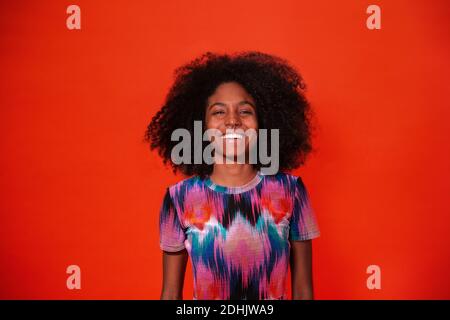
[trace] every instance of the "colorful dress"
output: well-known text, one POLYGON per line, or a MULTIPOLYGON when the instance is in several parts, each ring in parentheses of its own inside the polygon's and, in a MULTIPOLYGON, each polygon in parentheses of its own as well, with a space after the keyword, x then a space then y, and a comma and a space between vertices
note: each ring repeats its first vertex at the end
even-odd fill
POLYGON ((274 175, 263 175, 258 171, 255 177, 245 185, 237 187, 227 187, 214 184, 209 177, 202 179, 196 176, 181 181, 167 188, 160 212, 160 246, 163 251, 175 252, 186 248, 192 263, 194 283, 194 299, 208 300, 212 299, 231 300, 237 299, 242 300, 286 299, 285 284, 289 263, 290 245, 289 241, 314 239, 320 235, 315 214, 310 204, 308 193, 300 177, 280 172, 274 175))

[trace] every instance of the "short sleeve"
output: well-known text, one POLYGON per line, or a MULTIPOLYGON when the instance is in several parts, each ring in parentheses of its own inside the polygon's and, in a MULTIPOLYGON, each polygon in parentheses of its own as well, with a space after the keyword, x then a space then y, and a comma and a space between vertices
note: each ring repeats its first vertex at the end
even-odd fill
POLYGON ((301 178, 298 176, 295 184, 294 197, 294 201, 293 210, 290 223, 289 236, 289 240, 297 240, 301 241, 316 238, 320 236, 320 233, 315 213, 311 205, 308 192, 301 178))
POLYGON ((184 242, 186 238, 185 231, 181 224, 168 188, 167 188, 160 211, 159 223, 160 235, 160 248, 165 251, 172 252, 176 252, 184 249, 185 247, 184 242))

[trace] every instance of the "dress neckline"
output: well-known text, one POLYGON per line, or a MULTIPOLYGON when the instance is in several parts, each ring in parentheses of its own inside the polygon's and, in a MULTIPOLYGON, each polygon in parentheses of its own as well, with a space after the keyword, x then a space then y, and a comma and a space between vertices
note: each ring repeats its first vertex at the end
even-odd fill
POLYGON ((243 185, 233 187, 220 185, 213 182, 208 174, 205 179, 205 184, 211 189, 218 192, 230 194, 237 194, 245 192, 250 190, 256 187, 263 179, 263 174, 258 170, 255 175, 250 181, 243 185))

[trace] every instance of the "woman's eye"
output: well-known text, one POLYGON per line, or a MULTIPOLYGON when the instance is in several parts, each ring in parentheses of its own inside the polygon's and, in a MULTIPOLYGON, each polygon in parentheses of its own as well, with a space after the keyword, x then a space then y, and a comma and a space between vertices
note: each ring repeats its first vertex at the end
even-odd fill
POLYGON ((219 114, 223 114, 225 112, 221 111, 216 111, 212 113, 214 114, 213 115, 219 114))
POLYGON ((242 110, 241 113, 248 114, 252 114, 252 112, 248 110, 242 110))

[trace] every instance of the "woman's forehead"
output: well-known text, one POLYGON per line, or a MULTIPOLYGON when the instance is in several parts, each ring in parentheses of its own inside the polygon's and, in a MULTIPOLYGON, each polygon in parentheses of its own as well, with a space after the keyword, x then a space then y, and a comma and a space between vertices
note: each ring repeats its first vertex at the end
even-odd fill
POLYGON ((214 103, 235 104, 245 102, 249 102, 254 105, 254 100, 252 96, 247 92, 243 86, 236 82, 227 82, 221 84, 217 87, 212 95, 208 97, 208 105, 214 103))

